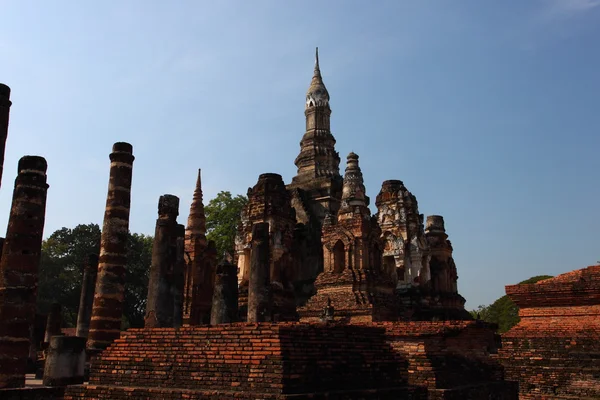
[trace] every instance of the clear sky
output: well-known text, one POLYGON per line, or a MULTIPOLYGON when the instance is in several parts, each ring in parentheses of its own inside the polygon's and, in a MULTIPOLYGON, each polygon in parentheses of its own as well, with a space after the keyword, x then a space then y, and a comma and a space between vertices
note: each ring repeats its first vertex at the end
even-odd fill
POLYGON ((102 221, 107 190, 111 144, 119 140, 133 143, 135 155, 130 230, 153 235, 159 195, 169 193, 181 197, 179 221, 186 221, 198 167, 202 168, 205 203, 223 189, 243 195, 262 172, 278 172, 288 183, 295 174, 294 161, 304 129, 304 100, 313 70, 315 46, 319 46, 322 75, 331 97, 332 129, 343 164, 349 151, 358 152, 368 194, 374 200, 384 179, 400 179, 418 198, 420 213, 444 215, 459 274, 458 286, 470 309, 504 295, 504 286, 540 274, 557 274, 591 265, 600 259, 599 244, 600 200, 600 0, 424 1, 149 1, 0 1, 0 81, 12 87, 12 107, 0 199, 0 230, 6 228, 18 158, 29 153, 47 158, 49 185, 45 238, 60 227, 102 221))

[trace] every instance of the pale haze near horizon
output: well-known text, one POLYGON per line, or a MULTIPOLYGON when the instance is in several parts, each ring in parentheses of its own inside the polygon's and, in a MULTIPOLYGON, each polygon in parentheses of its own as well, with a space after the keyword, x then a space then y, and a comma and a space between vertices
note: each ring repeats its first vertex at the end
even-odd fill
POLYGON ((0 200, 0 229, 6 228, 18 158, 29 153, 47 158, 49 190, 44 238, 59 228, 88 223, 102 224, 109 173, 108 155, 114 142, 125 141, 134 144, 134 162, 130 231, 153 235, 159 195, 170 193, 181 198, 179 222, 186 222, 198 168, 202 168, 205 204, 221 190, 243 195, 262 172, 277 172, 289 183, 297 171, 293 164, 304 129, 304 98, 313 72, 314 48, 319 46, 322 75, 331 97, 332 127, 344 171, 346 155, 352 150, 358 154, 372 208, 383 179, 400 179, 418 199, 420 213, 444 215, 459 274, 458 287, 469 309, 489 303, 504 294, 504 287, 536 275, 555 275, 591 265, 600 259, 598 251, 600 114, 598 97, 600 92, 600 0, 502 2, 332 1, 319 3, 263 1, 181 2, 134 1, 124 2, 32 2, 0 1, 3 17, 0 27, 0 81, 12 87, 12 104, 0 200))

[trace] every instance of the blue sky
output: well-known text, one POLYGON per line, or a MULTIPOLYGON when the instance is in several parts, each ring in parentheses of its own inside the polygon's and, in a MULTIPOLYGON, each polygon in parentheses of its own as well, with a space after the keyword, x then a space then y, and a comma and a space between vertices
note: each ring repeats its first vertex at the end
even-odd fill
POLYGON ((203 169, 205 203, 222 189, 243 195, 262 172, 278 172, 288 183, 295 174, 294 161, 304 129, 304 96, 312 75, 314 47, 319 45, 322 74, 331 96, 332 128, 342 160, 351 150, 359 154, 368 194, 374 200, 384 179, 401 179, 418 198, 420 213, 444 215, 459 273, 458 286, 470 309, 504 295, 504 286, 540 274, 557 274, 591 265, 600 260, 598 226, 600 220, 598 150, 600 146, 600 0, 476 1, 330 1, 317 3, 294 1, 219 1, 37 2, 0 0, 0 81, 11 86, 13 100, 0 198, 0 229, 6 228, 18 158, 29 153, 47 158, 49 188, 45 237, 61 227, 93 222, 102 224, 109 169, 108 155, 114 141, 129 141, 135 150, 130 230, 153 235, 159 195, 169 193, 181 197, 180 221, 185 223, 198 167, 203 169))

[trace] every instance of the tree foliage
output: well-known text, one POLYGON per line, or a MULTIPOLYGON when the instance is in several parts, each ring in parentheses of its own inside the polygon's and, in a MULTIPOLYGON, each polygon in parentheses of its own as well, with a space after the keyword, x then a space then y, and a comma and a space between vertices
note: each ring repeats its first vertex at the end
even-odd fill
MULTIPOLYGON (((471 315, 476 318, 478 317, 482 320, 498 324, 498 332, 503 333, 507 331, 517 324, 520 320, 518 315, 519 309, 518 307, 508 296, 504 295, 490 305, 486 306, 480 305, 476 310, 470 311, 471 315)), ((528 284, 535 283, 541 280, 552 278, 552 276, 546 275, 541 275, 530 278, 519 283, 520 284, 528 284)))
MULTIPOLYGON (((43 241, 39 275, 37 299, 37 309, 40 314, 45 314, 49 311, 51 304, 55 302, 62 305, 63 320, 64 326, 71 327, 76 325, 83 272, 83 268, 89 254, 99 254, 101 232, 98 224, 81 224, 72 229, 63 228, 56 231, 43 241)), ((152 237, 138 234, 129 234, 127 246, 126 287, 124 310, 124 327, 143 327, 143 316, 147 294, 148 274, 151 261, 152 237)))
POLYGON ((210 200, 205 209, 207 235, 207 239, 215 241, 219 257, 226 251, 233 256, 234 248, 234 244, 237 227, 240 221, 240 213, 248 201, 246 197, 241 195, 233 197, 229 191, 221 191, 214 199, 210 200))

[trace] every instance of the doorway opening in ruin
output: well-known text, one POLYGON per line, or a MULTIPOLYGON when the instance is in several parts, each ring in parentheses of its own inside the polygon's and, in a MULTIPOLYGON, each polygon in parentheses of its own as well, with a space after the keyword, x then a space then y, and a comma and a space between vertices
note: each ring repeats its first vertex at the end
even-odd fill
POLYGON ((333 272, 335 273, 339 273, 343 272, 344 268, 345 259, 344 254, 345 256, 344 246, 341 240, 338 240, 335 245, 333 249, 334 263, 333 268, 333 272))
MULTIPOLYGON (((395 259, 393 255, 383 256, 383 268, 385 275, 395 280, 396 270, 396 266, 395 259)), ((404 276, 400 277, 400 276, 396 277, 400 280, 403 280, 404 276)))
POLYGON ((372 249, 371 256, 371 269, 377 273, 381 273, 381 267, 382 255, 378 245, 374 244, 372 249))

